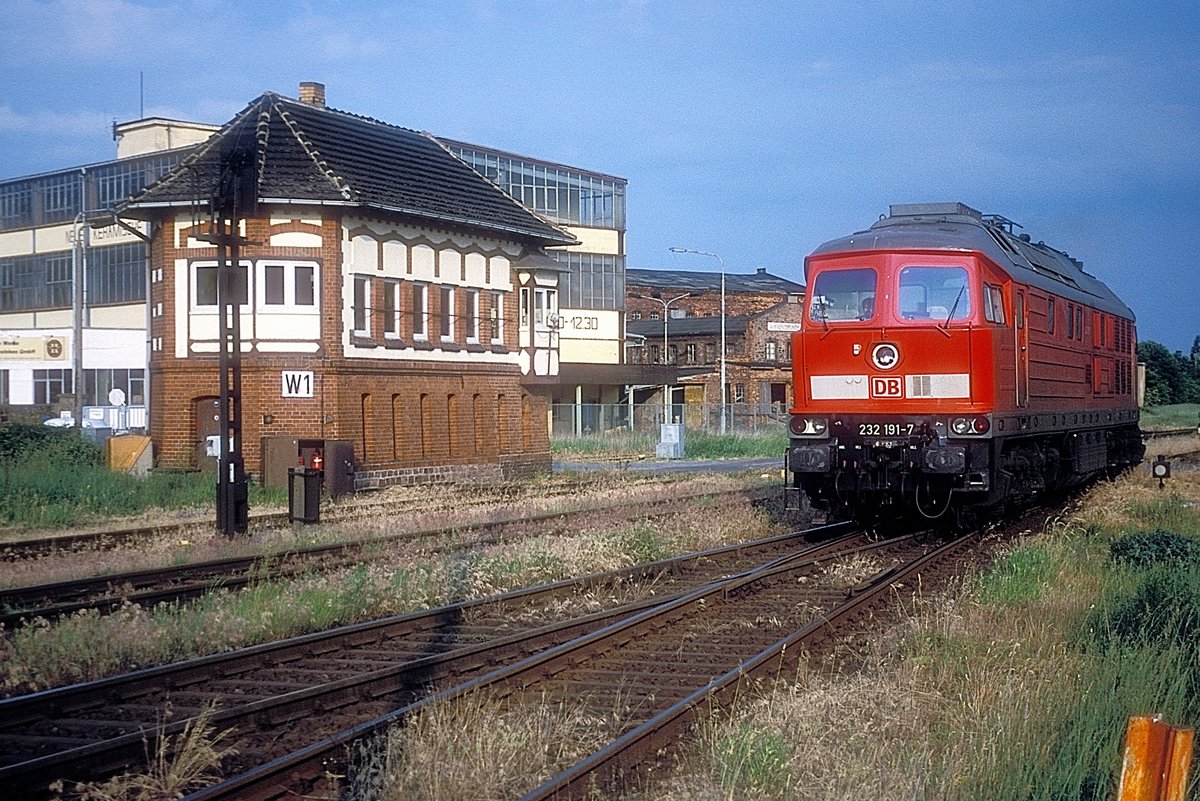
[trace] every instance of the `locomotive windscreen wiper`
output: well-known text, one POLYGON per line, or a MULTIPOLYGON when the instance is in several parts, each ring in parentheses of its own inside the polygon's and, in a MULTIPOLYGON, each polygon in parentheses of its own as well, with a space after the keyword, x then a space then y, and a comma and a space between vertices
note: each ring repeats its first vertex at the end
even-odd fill
POLYGON ((946 329, 950 321, 953 319, 966 286, 964 284, 960 289, 945 321, 938 327, 948 336, 950 336, 948 331, 946 329))

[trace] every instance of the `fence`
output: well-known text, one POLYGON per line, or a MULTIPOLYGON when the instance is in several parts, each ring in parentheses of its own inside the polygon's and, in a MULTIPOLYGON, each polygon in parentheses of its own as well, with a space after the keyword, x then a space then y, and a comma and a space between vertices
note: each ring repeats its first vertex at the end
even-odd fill
MULTIPOLYGON (((658 435, 659 425, 665 422, 682 422, 687 430, 716 434, 721 431, 721 405, 704 403, 673 404, 667 407, 657 403, 644 403, 632 406, 625 404, 551 404, 552 437, 568 437, 583 436, 621 430, 658 435)), ((767 404, 734 403, 725 406, 725 430, 731 434, 749 435, 786 430, 788 414, 785 404, 767 404)))

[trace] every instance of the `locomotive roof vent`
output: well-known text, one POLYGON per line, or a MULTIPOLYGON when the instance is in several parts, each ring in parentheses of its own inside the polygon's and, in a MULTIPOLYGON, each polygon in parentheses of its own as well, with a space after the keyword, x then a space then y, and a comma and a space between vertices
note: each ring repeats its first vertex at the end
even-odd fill
POLYGON ((893 204, 889 206, 890 217, 913 216, 943 216, 950 215, 969 216, 978 219, 982 219, 983 215, 978 211, 962 203, 953 202, 951 203, 926 203, 904 204, 893 204))

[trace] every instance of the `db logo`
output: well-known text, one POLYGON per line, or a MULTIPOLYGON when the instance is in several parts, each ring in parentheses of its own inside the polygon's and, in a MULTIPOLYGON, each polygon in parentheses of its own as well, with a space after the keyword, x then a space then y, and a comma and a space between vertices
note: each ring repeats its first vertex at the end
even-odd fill
POLYGON ((903 387, 903 378, 896 376, 887 376, 885 377, 872 377, 870 383, 870 391, 871 397, 878 398, 901 398, 904 396, 903 387))

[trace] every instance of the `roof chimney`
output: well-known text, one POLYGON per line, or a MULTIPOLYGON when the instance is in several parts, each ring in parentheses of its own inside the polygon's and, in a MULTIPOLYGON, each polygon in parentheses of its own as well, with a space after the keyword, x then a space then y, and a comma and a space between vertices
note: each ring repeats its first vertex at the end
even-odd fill
POLYGON ((299 100, 304 103, 318 107, 325 108, 325 84, 317 82, 305 81, 299 83, 299 100))

